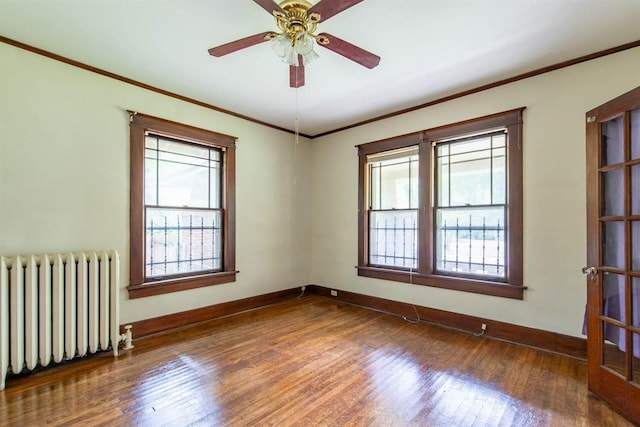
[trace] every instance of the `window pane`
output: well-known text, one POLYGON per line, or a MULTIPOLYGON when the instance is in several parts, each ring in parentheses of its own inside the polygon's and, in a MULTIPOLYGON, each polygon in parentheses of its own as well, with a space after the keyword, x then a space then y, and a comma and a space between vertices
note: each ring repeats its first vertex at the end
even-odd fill
POLYGON ((381 265, 417 269, 417 210, 399 210, 397 211, 371 212, 369 230, 369 263, 373 265, 381 265))
POLYGON ((437 198, 438 206, 459 206, 500 204, 504 203, 506 186, 505 165, 505 134, 485 135, 470 139, 441 143, 436 146, 437 181, 437 198))
POLYGON ((603 166, 624 162, 623 140, 624 136, 624 120, 622 116, 621 116, 606 122, 602 123, 602 158, 603 166))
POLYGON ((380 182, 380 163, 370 164, 369 174, 370 173, 369 179, 370 181, 370 203, 371 209, 380 209, 381 203, 381 196, 380 189, 381 191, 380 182))
POLYGON ((209 159, 209 148, 198 146, 183 142, 179 142, 163 139, 159 139, 159 144, 158 148, 160 152, 173 153, 180 156, 188 158, 195 158, 207 160, 209 159))
POLYGON ((375 210, 394 209, 408 209, 417 205, 418 194, 417 190, 418 166, 418 156, 414 155, 386 160, 371 163, 370 173, 371 203, 371 208, 375 210))
POLYGON ((419 171, 418 162, 416 158, 415 161, 410 162, 410 169, 411 167, 410 173, 411 179, 410 186, 410 209, 417 209, 419 205, 418 206, 419 194, 419 171))
POLYGON ((159 160, 159 191, 158 204, 162 206, 208 207, 209 195, 209 170, 205 167, 197 166, 169 161, 159 160))
POLYGON ((506 163, 505 148, 494 148, 492 156, 493 168, 492 173, 493 197, 492 204, 506 204, 506 163))
POLYGON ((158 203, 157 198, 157 161, 155 157, 158 151, 146 149, 145 152, 145 160, 144 165, 145 169, 144 176, 144 186, 145 204, 150 205, 154 205, 158 203))
POLYGON ((165 276, 206 271, 220 271, 222 258, 221 228, 222 224, 222 210, 212 210, 174 209, 146 208, 146 278, 157 278, 165 276))
MULTIPOLYGON (((450 197, 450 180, 449 157, 444 155, 437 155, 437 187, 438 185, 437 194, 437 206, 451 206, 450 197)), ((442 152, 448 151, 448 146, 446 146, 446 150, 442 150, 442 152)))
POLYGON ((208 208, 221 208, 221 203, 221 152, 217 149, 195 146, 190 144, 168 140, 151 135, 146 137, 145 164, 145 204, 150 205, 208 208))
POLYGON ((221 208, 221 191, 222 187, 221 182, 221 170, 219 164, 216 162, 211 162, 212 168, 210 171, 210 202, 209 206, 212 208, 221 208))
POLYGON ((158 139, 156 136, 152 135, 149 135, 145 136, 145 148, 154 149, 152 150, 157 150, 158 146, 158 139))
POLYGON ((436 269, 441 272, 459 273, 505 278, 505 208, 501 206, 488 208, 473 208, 437 209, 436 220, 436 269))

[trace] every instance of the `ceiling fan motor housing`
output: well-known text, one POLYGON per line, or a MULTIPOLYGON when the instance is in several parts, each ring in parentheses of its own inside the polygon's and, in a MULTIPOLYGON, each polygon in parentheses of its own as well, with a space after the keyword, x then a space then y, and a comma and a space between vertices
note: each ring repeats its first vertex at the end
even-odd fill
POLYGON ((286 0, 280 3, 280 7, 285 13, 278 11, 273 12, 278 28, 285 34, 289 36, 293 43, 295 43, 296 38, 300 33, 307 34, 315 39, 317 37, 313 34, 317 28, 317 24, 320 20, 320 15, 316 13, 307 14, 307 12, 312 6, 307 0, 286 0))

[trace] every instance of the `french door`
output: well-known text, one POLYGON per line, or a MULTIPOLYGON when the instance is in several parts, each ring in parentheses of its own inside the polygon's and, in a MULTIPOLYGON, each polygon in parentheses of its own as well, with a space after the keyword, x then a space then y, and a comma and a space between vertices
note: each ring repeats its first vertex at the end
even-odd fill
POLYGON ((587 266, 582 270, 587 276, 587 325, 588 389, 609 403, 618 411, 634 422, 640 424, 640 87, 633 90, 598 107, 586 114, 587 194, 587 266))

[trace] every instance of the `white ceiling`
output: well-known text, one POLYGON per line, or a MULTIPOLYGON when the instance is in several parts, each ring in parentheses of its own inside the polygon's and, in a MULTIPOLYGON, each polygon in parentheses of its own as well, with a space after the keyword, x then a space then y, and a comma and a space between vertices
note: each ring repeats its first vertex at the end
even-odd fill
POLYGON ((298 90, 289 88, 288 67, 273 54, 268 42, 219 58, 209 56, 207 49, 233 40, 276 28, 272 17, 251 0, 0 0, 0 35, 128 78, 284 128, 293 129, 297 110, 301 134, 316 135, 540 68, 627 43, 640 40, 640 0, 366 0, 320 24, 318 32, 327 32, 379 55, 382 59, 378 67, 370 70, 321 47, 316 49, 321 58, 306 67, 306 85, 298 90))

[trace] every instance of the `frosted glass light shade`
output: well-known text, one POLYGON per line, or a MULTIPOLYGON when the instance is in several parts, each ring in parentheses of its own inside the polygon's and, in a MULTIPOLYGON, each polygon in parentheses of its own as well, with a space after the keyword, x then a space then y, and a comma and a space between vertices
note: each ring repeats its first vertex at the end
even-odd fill
POLYGON ((298 55, 295 51, 295 49, 289 49, 289 51, 287 54, 286 58, 282 59, 290 65, 295 66, 297 67, 299 64, 298 59, 298 55))
POLYGON ((303 32, 301 32, 296 36, 296 40, 294 46, 298 54, 304 55, 308 54, 313 51, 314 45, 314 39, 303 32))
POLYGON ((304 55, 303 56, 303 61, 304 65, 308 65, 320 57, 319 56, 314 50, 311 50, 310 52, 304 55))
POLYGON ((306 65, 314 61, 319 57, 314 50, 315 41, 313 37, 306 33, 300 32, 294 36, 295 38, 295 43, 292 43, 292 38, 287 34, 283 33, 271 39, 270 44, 275 54, 282 59, 282 61, 294 66, 299 66, 299 55, 303 56, 303 63, 306 65))
POLYGON ((291 42, 288 36, 284 34, 281 34, 271 39, 270 43, 273 50, 276 55, 281 58, 286 58, 288 54, 291 50, 291 42))

